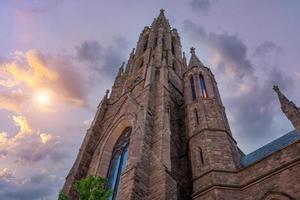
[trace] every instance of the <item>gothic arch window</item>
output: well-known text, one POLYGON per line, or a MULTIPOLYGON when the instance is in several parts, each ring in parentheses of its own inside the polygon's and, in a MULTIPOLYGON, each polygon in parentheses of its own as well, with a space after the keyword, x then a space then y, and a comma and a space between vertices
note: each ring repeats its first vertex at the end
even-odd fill
POLYGON ((194 80, 193 76, 190 77, 190 81, 192 96, 193 100, 197 99, 196 98, 196 94, 194 80))
POLYGON ((107 188, 113 190, 113 194, 110 198, 110 200, 117 200, 118 198, 118 190, 121 179, 121 177, 125 170, 126 166, 126 162, 128 158, 128 149, 130 138, 131 130, 133 129, 127 127, 117 141, 115 145, 112 153, 112 157, 110 163, 110 165, 107 177, 107 188))
POLYGON ((208 96, 205 82, 204 78, 202 74, 200 74, 199 77, 200 88, 201 92, 200 90, 202 97, 207 98, 208 96))

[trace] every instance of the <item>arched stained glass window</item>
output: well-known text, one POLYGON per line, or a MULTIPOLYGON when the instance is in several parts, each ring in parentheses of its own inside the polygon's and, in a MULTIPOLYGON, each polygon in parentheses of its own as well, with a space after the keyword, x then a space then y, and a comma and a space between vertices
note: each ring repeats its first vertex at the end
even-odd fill
POLYGON ((130 138, 131 131, 132 129, 131 128, 127 128, 119 138, 117 142, 114 147, 109 169, 107 179, 107 188, 113 190, 113 194, 110 198, 110 200, 117 200, 118 198, 118 192, 119 184, 121 179, 121 175, 124 173, 126 166, 126 162, 128 158, 128 149, 130 138))
POLYGON ((190 77, 190 83, 191 85, 192 97, 194 101, 196 98, 196 93, 195 89, 194 80, 193 76, 190 77))
POLYGON ((207 92, 206 86, 205 83, 204 78, 201 74, 199 75, 200 87, 202 97, 207 98, 208 97, 207 92))

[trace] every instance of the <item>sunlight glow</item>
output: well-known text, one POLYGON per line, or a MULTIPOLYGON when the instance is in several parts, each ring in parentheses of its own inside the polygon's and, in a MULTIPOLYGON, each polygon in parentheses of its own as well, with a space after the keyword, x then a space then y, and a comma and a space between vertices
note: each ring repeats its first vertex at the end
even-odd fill
POLYGON ((40 90, 36 92, 34 96, 35 101, 36 101, 39 106, 47 106, 51 103, 53 99, 52 100, 52 95, 50 91, 46 90, 40 90))
POLYGON ((37 95, 37 99, 39 103, 44 104, 48 102, 49 102, 50 98, 48 94, 44 92, 42 92, 37 95))

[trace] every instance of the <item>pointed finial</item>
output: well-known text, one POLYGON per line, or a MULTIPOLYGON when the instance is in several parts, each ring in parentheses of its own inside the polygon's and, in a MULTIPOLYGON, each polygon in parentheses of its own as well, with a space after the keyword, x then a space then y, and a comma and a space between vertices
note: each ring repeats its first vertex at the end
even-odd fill
POLYGON ((196 66, 204 66, 202 62, 200 61, 195 52, 195 48, 193 47, 190 48, 190 53, 192 54, 190 59, 189 66, 190 68, 196 66))
POLYGON ((108 97, 109 91, 107 88, 105 95, 104 96, 98 105, 97 108, 100 109, 104 103, 105 104, 108 100, 108 97))
POLYGON ((119 69, 119 71, 117 77, 121 76, 123 74, 124 70, 124 68, 125 62, 122 62, 122 64, 119 69))
POLYGON ((279 85, 274 85, 273 88, 274 91, 278 93, 280 92, 280 90, 278 86, 279 85))
POLYGON ((158 17, 154 19, 153 24, 152 22, 151 28, 162 27, 167 29, 168 30, 172 29, 171 28, 171 27, 168 21, 165 16, 164 11, 164 9, 160 9, 160 13, 158 17))
POLYGON ((186 56, 184 50, 183 53, 183 58, 186 59, 186 56))
POLYGON ((125 62, 123 61, 121 66, 119 70, 121 70, 123 73, 124 65, 125 67, 125 62))
POLYGON ((130 54, 130 58, 128 59, 132 59, 134 55, 135 49, 136 48, 133 48, 130 54))
POLYGON ((133 48, 131 52, 131 55, 134 54, 135 48, 133 48))
POLYGON ((190 48, 190 53, 193 54, 195 54, 195 48, 193 47, 190 48))

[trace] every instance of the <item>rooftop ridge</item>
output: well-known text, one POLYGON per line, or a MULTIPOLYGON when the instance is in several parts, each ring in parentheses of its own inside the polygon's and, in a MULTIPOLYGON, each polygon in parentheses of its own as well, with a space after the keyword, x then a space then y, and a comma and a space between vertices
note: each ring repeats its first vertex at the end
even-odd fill
POLYGON ((241 159, 241 163, 243 167, 246 167, 250 165, 255 162, 259 161, 275 152, 280 150, 298 140, 300 140, 300 136, 295 129, 282 136, 272 141, 265 145, 250 153, 246 155, 241 159))

